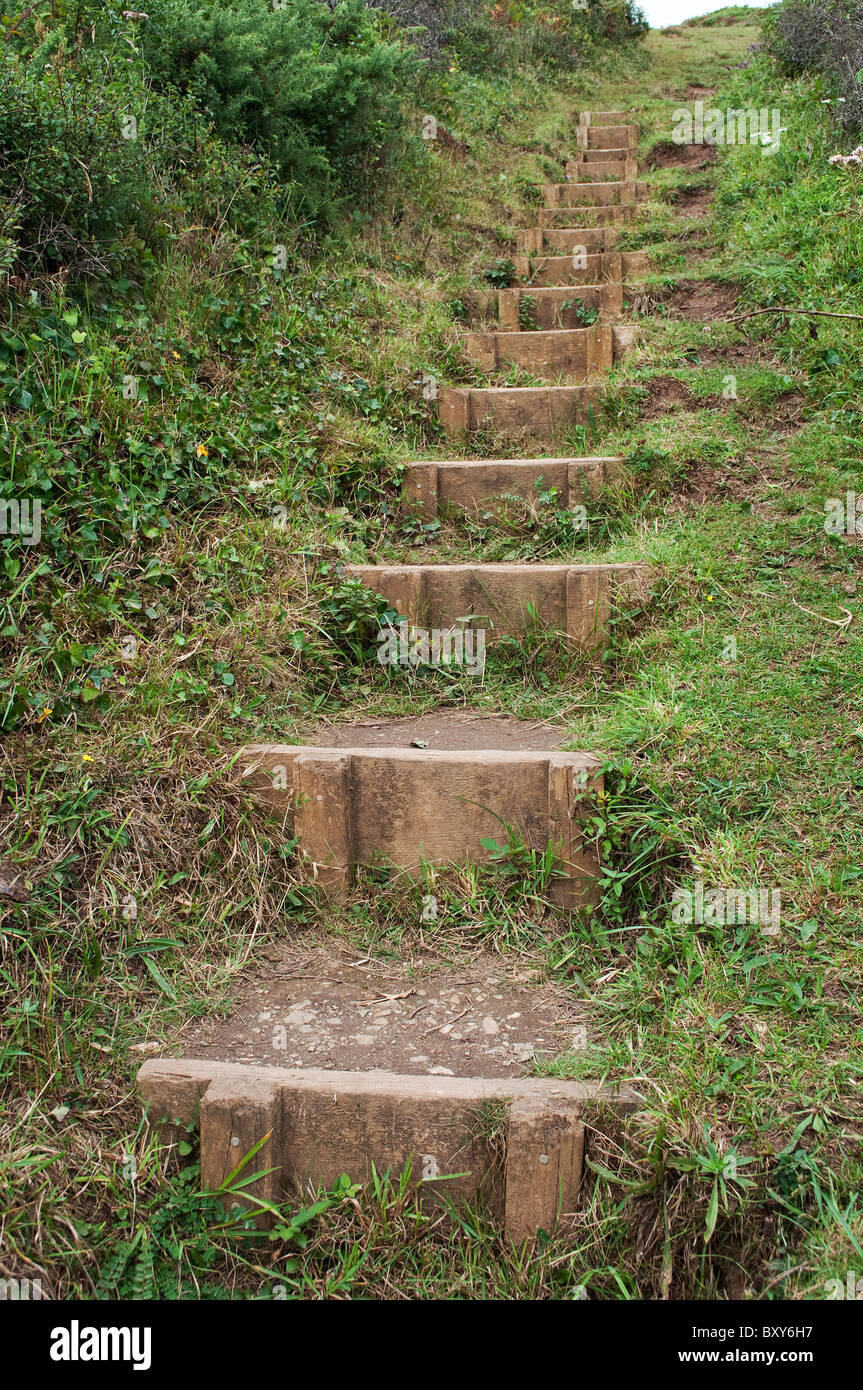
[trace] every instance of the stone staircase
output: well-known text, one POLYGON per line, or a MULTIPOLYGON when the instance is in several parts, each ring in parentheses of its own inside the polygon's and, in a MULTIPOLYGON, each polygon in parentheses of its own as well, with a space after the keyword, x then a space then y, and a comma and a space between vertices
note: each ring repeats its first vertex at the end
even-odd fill
MULTIPOLYGON (((331 1184, 345 1171, 355 1180, 412 1162, 416 1181, 450 1172, 461 1175, 444 1186, 455 1196, 482 1197, 518 1242, 553 1226, 559 1211, 572 1211, 583 1166, 583 1105, 597 1098, 626 1112, 635 1102, 625 1089, 585 1087, 569 1081, 399 1075, 382 1072, 297 1070, 154 1058, 142 1067, 138 1081, 154 1122, 200 1124, 203 1182, 216 1188, 256 1144, 262 1145, 248 1173, 270 1169, 240 1200, 279 1202, 284 1182, 331 1184), (476 1125, 477 1107, 493 1102, 507 1107, 503 1145, 484 1140, 476 1125)), ((416 878, 426 865, 486 859, 483 838, 501 836, 501 823, 518 827, 526 846, 542 852, 552 841, 559 849, 559 871, 550 894, 562 910, 595 902, 599 861, 584 827, 602 783, 600 760, 593 754, 492 747, 314 746, 267 744, 244 748, 239 759, 242 778, 297 847, 315 879, 329 895, 345 896, 358 866, 381 860, 416 878)), ((644 259, 615 251, 616 226, 632 218, 641 192, 634 155, 639 130, 620 112, 581 112, 567 184, 548 184, 536 226, 518 232, 517 284, 497 293, 498 328, 466 333, 464 351, 489 375, 517 366, 544 384, 526 386, 440 387, 437 413, 447 436, 463 448, 477 429, 552 446, 561 431, 584 420, 625 338, 615 321, 622 311, 624 276, 644 269, 644 259)), ((494 641, 541 629, 590 656, 605 643, 612 608, 644 575, 635 564, 466 564, 348 565, 345 572, 385 599, 407 624, 451 633, 466 615, 494 641)), ((621 458, 539 456, 411 461, 404 470, 403 506, 427 521, 446 511, 496 510, 555 487, 561 508, 588 502, 621 476, 621 458)), ((422 1187, 423 1200, 434 1201, 435 1183, 422 1187)))

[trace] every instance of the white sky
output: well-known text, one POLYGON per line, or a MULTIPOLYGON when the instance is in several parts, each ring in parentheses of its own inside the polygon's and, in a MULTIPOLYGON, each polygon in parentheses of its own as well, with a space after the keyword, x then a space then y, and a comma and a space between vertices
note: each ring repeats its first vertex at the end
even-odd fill
MULTIPOLYGON (((680 23, 684 20, 709 13, 723 7, 723 0, 638 0, 638 4, 644 11, 651 27, 659 28, 680 23)), ((764 8, 775 0, 745 0, 753 8, 764 8)), ((735 0, 724 0, 729 4, 735 0)))

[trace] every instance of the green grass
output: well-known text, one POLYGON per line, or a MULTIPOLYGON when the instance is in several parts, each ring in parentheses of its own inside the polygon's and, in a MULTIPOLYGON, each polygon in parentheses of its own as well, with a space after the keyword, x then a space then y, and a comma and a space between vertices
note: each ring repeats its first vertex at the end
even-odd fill
POLYGON ((863 860, 860 549, 824 531, 824 500, 856 489, 860 463, 859 324, 788 316, 704 327, 669 317, 666 297, 682 279, 713 278, 739 287, 738 312, 775 305, 863 313, 854 178, 825 164, 836 145, 814 83, 781 84, 762 57, 741 71, 758 26, 746 10, 733 25, 692 22, 572 84, 447 77, 439 115, 469 146, 464 157, 426 149, 382 193, 381 215, 280 278, 261 246, 181 236, 144 303, 135 286, 115 285, 78 306, 61 288, 9 307, 6 425, 35 480, 46 457, 66 471, 66 527, 46 547, 8 548, 0 696, 9 728, 0 791, 2 858, 25 870, 31 897, 0 908, 4 941, 4 1273, 39 1276, 51 1297, 569 1297, 822 1298, 824 1281, 861 1267, 859 895, 863 860), (444 962, 478 948, 527 957, 580 1001, 594 1046, 542 1064, 544 1075, 630 1080, 646 1099, 632 1134, 599 1109, 591 1115, 590 1172, 576 1224, 531 1254, 510 1249, 483 1212, 460 1212, 454 1232, 420 1208, 400 1174, 286 1212, 273 1241, 262 1242, 195 1190, 196 1135, 170 1157, 144 1125, 133 1086, 141 1039, 171 1037, 188 1018, 226 1012, 240 974, 254 973, 261 949, 291 934, 342 939, 383 958, 412 960, 426 885, 374 871, 339 909, 325 902, 237 782, 235 755, 245 741, 305 739, 322 720, 424 712, 443 704, 560 723, 568 746, 602 752, 608 792, 594 812, 606 865, 601 909, 564 918, 549 902, 550 863, 510 844, 496 865, 437 873, 438 920, 422 930, 444 962), (716 104, 780 105, 786 130, 778 156, 732 148, 698 175, 656 171, 650 205, 625 240, 652 253, 641 344, 613 373, 595 423, 548 448, 624 454, 628 483, 592 506, 586 536, 547 497, 507 513, 419 527, 397 513, 399 462, 449 450, 422 395, 422 378, 467 379, 452 303, 486 286, 484 271, 511 252, 510 227, 529 221, 531 189, 569 154, 571 111, 624 104, 642 124, 642 154, 670 133, 670 112, 690 84, 720 88, 716 104), (649 561, 653 595, 644 612, 619 616, 605 660, 575 662, 548 633, 491 652, 482 682, 458 672, 387 673, 368 657, 380 605, 340 584, 342 561, 566 558, 649 561), (672 919, 673 891, 697 884, 781 890, 780 936, 747 924, 681 926, 672 919), (705 181, 716 190, 713 210, 685 234, 669 192, 705 181), (652 383, 672 376, 689 389, 683 404, 643 419, 652 383), (125 401, 115 387, 122 368, 140 376, 147 400, 125 401), (737 376, 737 399, 721 397, 727 368, 737 376))

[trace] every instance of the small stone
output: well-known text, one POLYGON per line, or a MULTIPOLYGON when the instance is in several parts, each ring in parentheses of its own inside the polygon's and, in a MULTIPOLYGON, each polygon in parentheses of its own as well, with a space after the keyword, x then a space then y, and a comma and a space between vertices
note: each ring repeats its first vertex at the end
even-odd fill
POLYGON ((285 1024, 294 1026, 308 1024, 314 1021, 317 1015, 315 1010, 297 1006, 288 1013, 285 1019, 285 1024))
POLYGON ((453 1076, 454 1072, 450 1069, 442 1066, 436 1066, 429 1069, 429 1074, 434 1075, 449 1076, 453 1076))
POLYGON ((488 1035, 495 1035, 499 1033, 500 1029, 496 1020, 490 1016, 485 1016, 482 1022, 483 1031, 488 1035))

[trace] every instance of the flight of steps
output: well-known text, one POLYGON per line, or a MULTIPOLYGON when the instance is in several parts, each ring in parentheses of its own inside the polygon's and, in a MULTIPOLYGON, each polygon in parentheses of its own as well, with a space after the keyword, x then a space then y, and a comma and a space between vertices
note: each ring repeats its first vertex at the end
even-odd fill
MULTIPOLYGON (((543 1079, 477 1081, 456 1077, 320 1072, 153 1058, 138 1075, 153 1121, 200 1123, 203 1180, 216 1188, 254 1145, 264 1141, 254 1169, 273 1169, 246 1193, 278 1202, 282 1180, 328 1184, 347 1171, 354 1180, 433 1156, 436 1172, 458 1172, 453 1195, 484 1196, 516 1241, 552 1227, 559 1210, 572 1211, 584 1159, 583 1105, 601 1093, 571 1082, 543 1079), (504 1169, 476 1135, 476 1106, 498 1098, 508 1104, 504 1169)), ((382 859, 416 878, 428 864, 488 858, 482 839, 501 837, 501 823, 518 827, 530 848, 560 847, 559 873, 550 892, 563 910, 595 902, 599 865, 595 843, 584 831, 603 780, 594 754, 486 748, 346 747, 263 744, 242 750, 241 773, 286 835, 294 836, 307 865, 327 894, 346 895, 357 866, 382 859)), ((478 427, 550 444, 561 430, 584 420, 600 379, 614 361, 625 274, 643 264, 615 251, 615 226, 632 218, 640 192, 634 153, 639 131, 622 112, 581 112, 568 183, 548 186, 537 226, 521 231, 515 263, 519 284, 498 293, 498 329, 468 332, 465 350, 489 375, 516 363, 545 384, 525 387, 443 387, 438 394, 439 417, 448 436, 464 445, 478 427), (581 327, 575 305, 596 310, 596 322, 581 327)), ((347 573, 380 595, 409 623, 449 630, 468 613, 496 640, 540 623, 587 655, 603 645, 615 600, 638 582, 643 569, 634 564, 499 564, 349 565, 347 573)), ((536 496, 537 487, 556 488, 561 508, 587 502, 621 474, 617 457, 527 457, 417 460, 405 468, 403 505, 426 520, 447 509, 494 510, 504 498, 536 496)), ((624 1088, 610 1088, 600 1097, 625 1111, 633 1102, 624 1088)))
POLYGON ((568 182, 544 186, 545 205, 535 227, 521 231, 513 263, 518 284, 497 292, 498 331, 470 331, 463 342, 468 355, 489 374, 514 364, 549 385, 525 387, 441 387, 438 393, 439 417, 448 436, 457 441, 480 429, 544 439, 590 418, 602 372, 632 343, 632 333, 614 324, 622 311, 624 281, 645 271, 645 257, 615 251, 615 224, 629 220, 644 189, 636 180, 637 168, 634 157, 639 128, 627 122, 622 112, 581 112, 576 132, 578 157, 568 165, 568 182), (579 311, 594 309, 599 316, 591 326, 579 326, 579 311))

